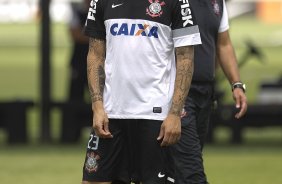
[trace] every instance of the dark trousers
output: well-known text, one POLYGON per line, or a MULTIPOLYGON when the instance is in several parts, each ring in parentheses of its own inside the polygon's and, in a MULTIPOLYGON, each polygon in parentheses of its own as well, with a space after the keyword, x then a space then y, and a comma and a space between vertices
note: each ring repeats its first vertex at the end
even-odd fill
POLYGON ((185 106, 186 116, 182 118, 182 122, 181 139, 177 144, 173 146, 173 157, 175 164, 176 184, 208 184, 207 179, 204 170, 202 152, 203 147, 208 131, 209 118, 211 113, 212 102, 213 92, 213 85, 208 83, 192 84, 188 97, 186 100, 185 106))

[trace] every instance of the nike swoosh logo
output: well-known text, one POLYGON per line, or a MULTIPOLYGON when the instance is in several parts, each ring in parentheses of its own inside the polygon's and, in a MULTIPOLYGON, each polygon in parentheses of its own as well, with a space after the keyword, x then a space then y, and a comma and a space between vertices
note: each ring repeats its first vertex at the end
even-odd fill
POLYGON ((160 171, 158 174, 159 179, 160 178, 162 178, 166 175, 164 173, 163 175, 160 171))
POLYGON ((117 5, 113 4, 112 3, 112 8, 115 8, 119 6, 123 5, 123 3, 119 4, 115 4, 117 5))

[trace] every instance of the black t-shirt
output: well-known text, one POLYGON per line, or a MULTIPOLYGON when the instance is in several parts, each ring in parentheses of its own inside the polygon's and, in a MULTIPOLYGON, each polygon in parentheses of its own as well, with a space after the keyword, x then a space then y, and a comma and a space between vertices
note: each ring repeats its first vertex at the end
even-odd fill
MULTIPOLYGON (((82 73, 86 73, 86 61, 88 50, 88 46, 89 46, 88 42, 83 43, 81 42, 74 41, 72 50, 71 59, 71 66, 75 67, 78 70, 82 73)), ((72 4, 72 10, 73 16, 70 24, 72 25, 70 26, 80 27, 81 29, 82 30, 85 24, 85 21, 89 10, 82 6, 80 6, 77 4, 72 4)))
POLYGON ((220 25, 223 13, 223 0, 189 0, 190 4, 195 9, 194 13, 198 24, 202 40, 202 44, 195 46, 195 51, 194 60, 195 66, 194 70, 193 81, 206 82, 213 81, 214 79, 215 64, 216 50, 216 46, 220 25))

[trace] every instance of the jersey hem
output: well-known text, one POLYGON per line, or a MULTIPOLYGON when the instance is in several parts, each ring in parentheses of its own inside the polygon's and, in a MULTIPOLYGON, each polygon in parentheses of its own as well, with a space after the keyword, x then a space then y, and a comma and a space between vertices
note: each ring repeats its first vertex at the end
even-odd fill
POLYGON ((156 120, 163 121, 166 117, 159 116, 159 117, 147 115, 118 115, 108 114, 108 118, 113 119, 141 119, 156 120))

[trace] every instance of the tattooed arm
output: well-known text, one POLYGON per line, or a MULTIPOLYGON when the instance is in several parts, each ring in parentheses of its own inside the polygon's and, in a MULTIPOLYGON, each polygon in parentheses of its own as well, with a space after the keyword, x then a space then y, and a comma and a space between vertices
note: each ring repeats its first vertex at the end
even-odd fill
POLYGON ((104 40, 100 40, 91 38, 89 40, 89 49, 87 59, 87 72, 88 84, 91 98, 92 102, 93 118, 93 127, 95 132, 97 136, 104 138, 108 138, 112 137, 111 133, 109 132, 108 125, 108 119, 107 115, 104 110, 103 101, 103 92, 105 84, 105 72, 104 68, 105 60, 105 49, 106 49, 104 40))
POLYGON ((184 103, 189 91, 192 79, 194 69, 194 65, 193 61, 194 57, 194 49, 195 48, 186 46, 187 47, 184 47, 176 48, 176 59, 177 57, 176 74, 175 86, 172 104, 170 111, 170 114, 177 115, 175 116, 180 116, 181 113, 184 105, 184 103))
POLYGON ((176 48, 176 75, 174 91, 172 103, 168 116, 164 121, 161 127, 160 133, 158 139, 158 141, 162 139, 161 146, 165 146, 170 145, 176 143, 180 139, 181 131, 181 120, 180 116, 184 105, 184 103, 189 91, 193 73, 194 67, 193 63, 194 55, 194 46, 186 46, 182 47, 176 48))

